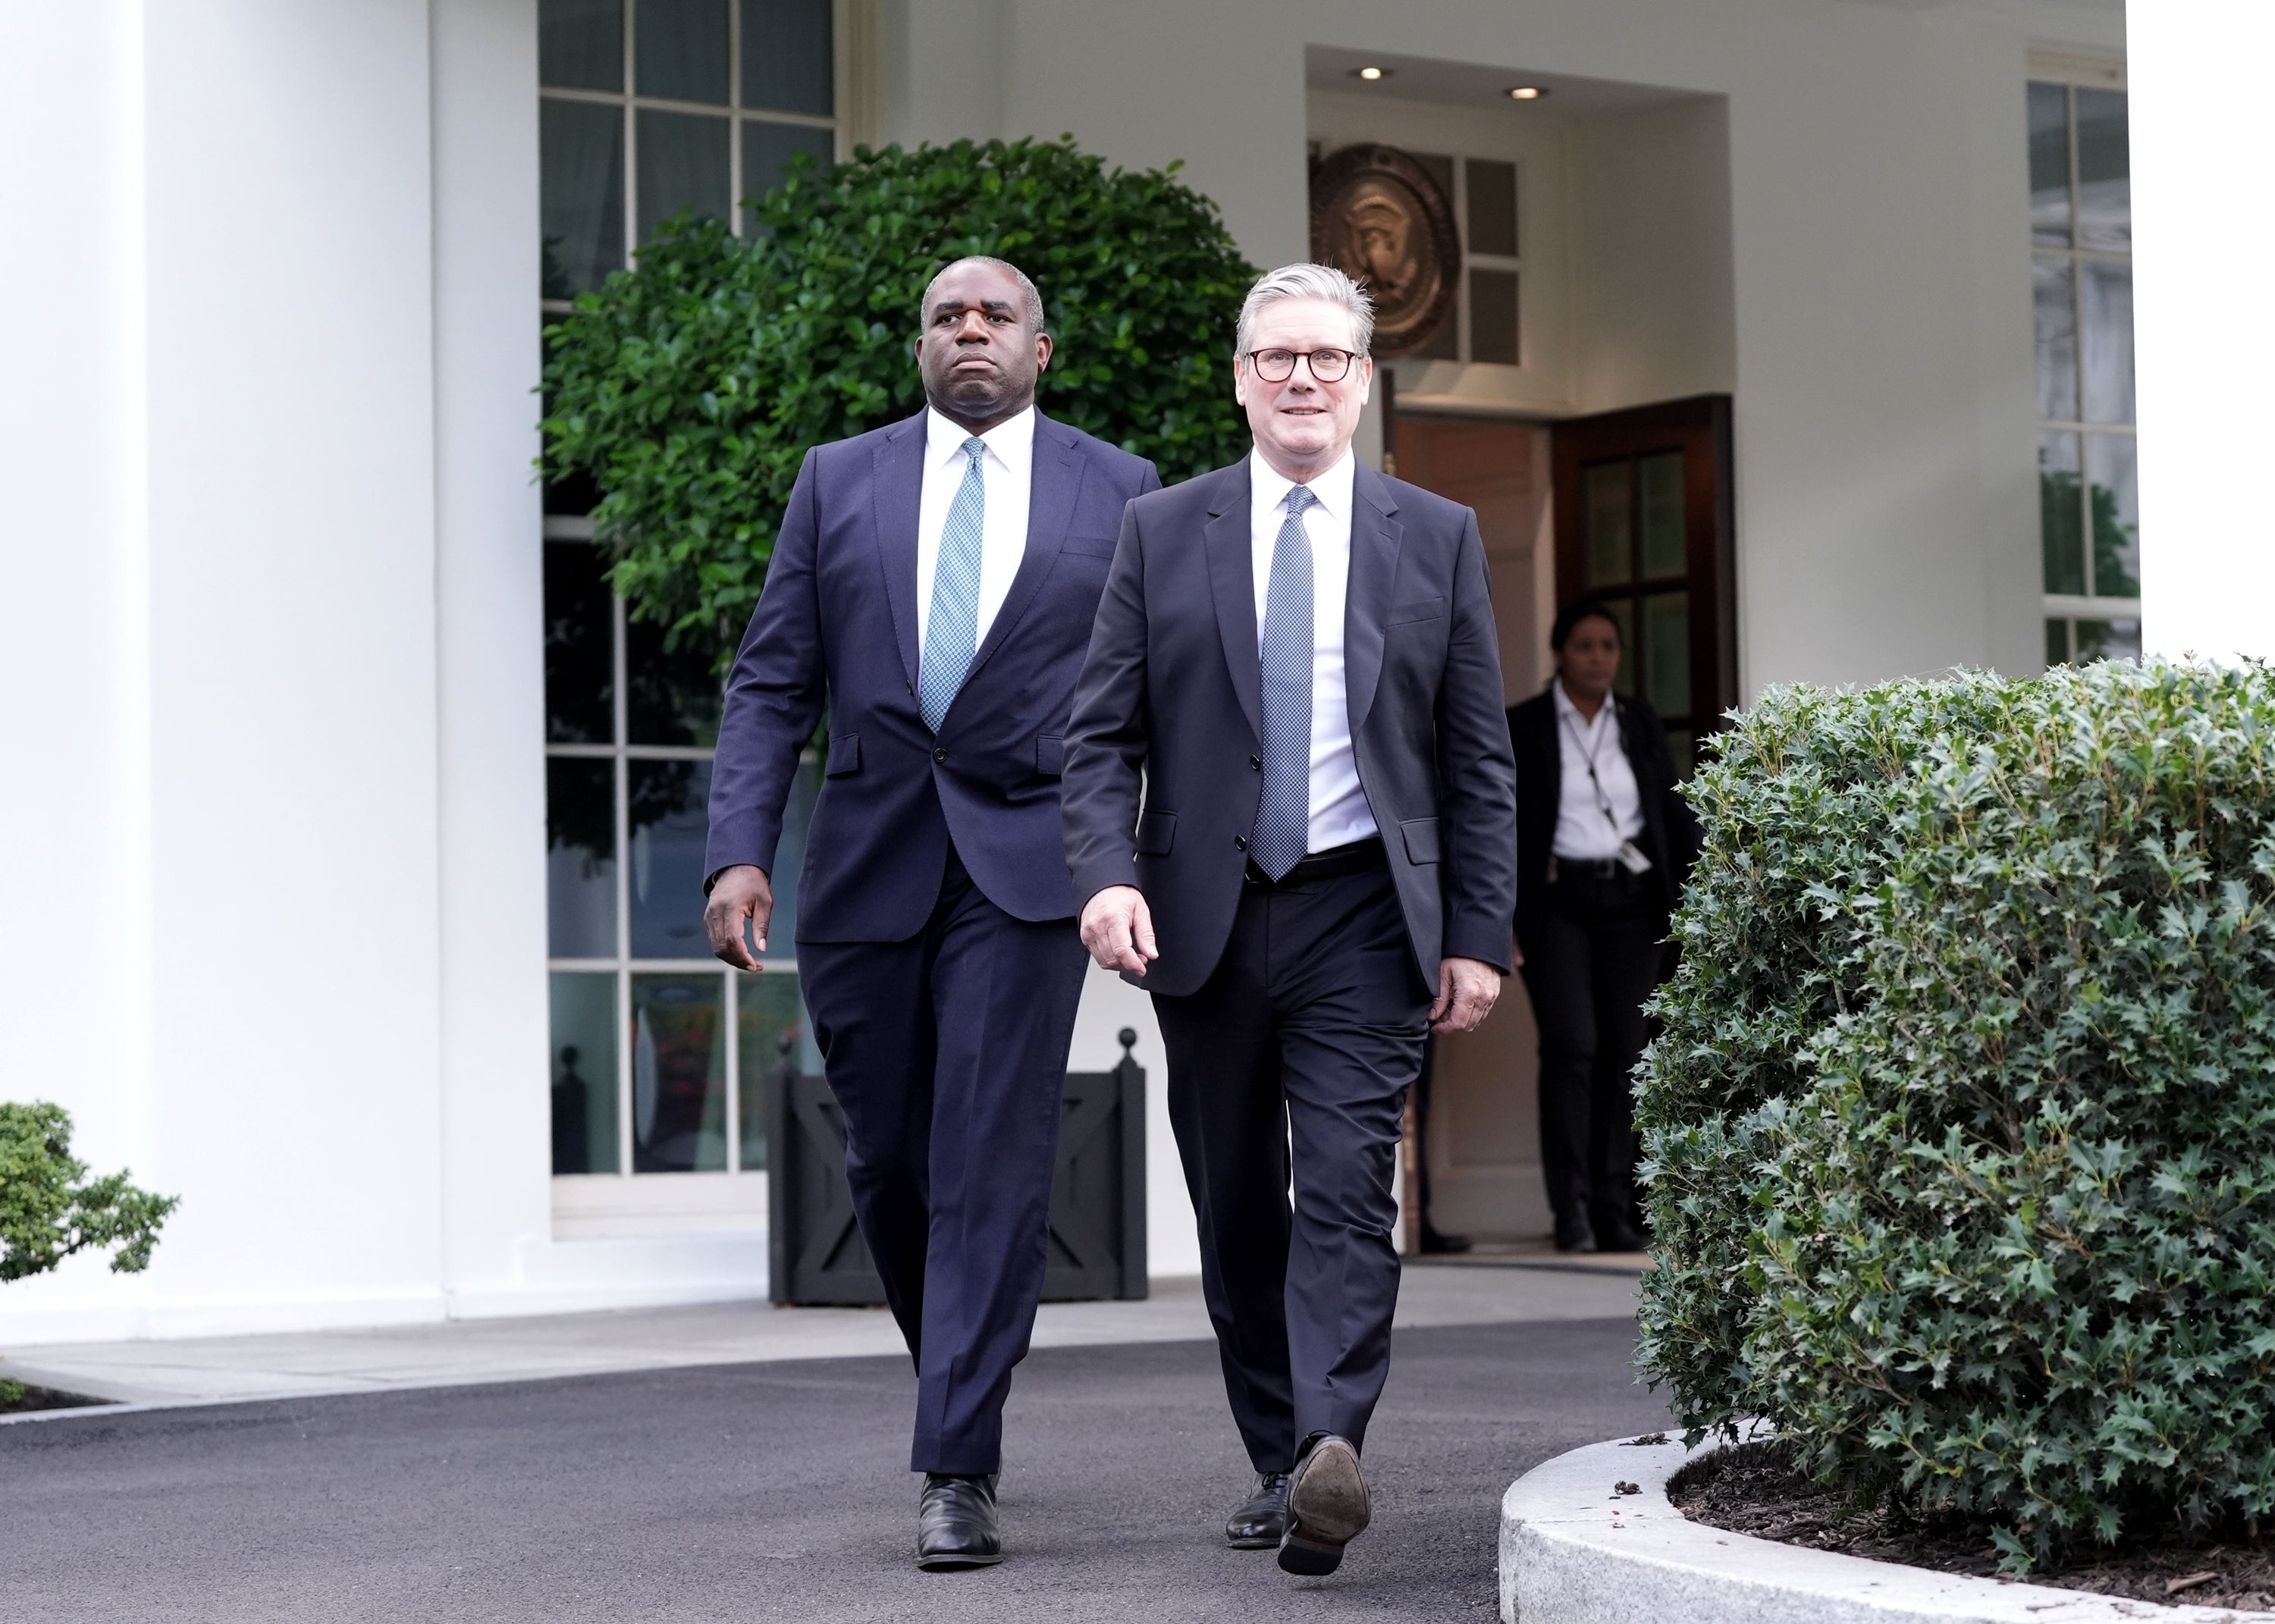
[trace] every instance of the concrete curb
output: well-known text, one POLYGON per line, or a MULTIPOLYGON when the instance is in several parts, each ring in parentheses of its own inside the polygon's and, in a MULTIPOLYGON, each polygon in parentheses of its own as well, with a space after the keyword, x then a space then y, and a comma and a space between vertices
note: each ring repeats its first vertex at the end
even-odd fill
POLYGON ((1676 1441, 1648 1446, 1612 1440, 1557 1456, 1516 1480, 1504 1496, 1500 1543, 1500 1617, 1508 1624, 2097 1624, 2151 1620, 2165 1624, 2245 1624, 2271 1615, 2200 1606, 2167 1605, 1916 1568, 1765 1540, 1690 1522, 1670 1502, 1664 1485, 1688 1460, 1718 1446, 1708 1441, 1693 1453, 1676 1441), (1624 1496, 1614 1490, 1622 1481, 1640 1490, 1624 1496))

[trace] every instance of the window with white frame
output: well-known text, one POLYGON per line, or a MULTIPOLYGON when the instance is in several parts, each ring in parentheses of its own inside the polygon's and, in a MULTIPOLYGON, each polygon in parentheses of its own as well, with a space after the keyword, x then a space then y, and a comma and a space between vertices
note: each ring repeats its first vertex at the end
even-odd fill
POLYGON ((2042 544, 2047 661, 2051 665, 2138 655, 2141 650, 2128 108, 2122 68, 2101 63, 2034 60, 2028 90, 2042 544))
POLYGON ((1517 208, 1518 165, 1504 160, 1417 153, 1410 155, 1433 176, 1454 208, 1462 245, 1462 275, 1453 309, 1425 342, 1404 354, 1417 359, 1440 359, 1515 366, 1522 360, 1520 241, 1517 208))
MULTIPOLYGON (((711 649, 667 649, 660 628, 632 619, 608 585, 605 560, 591 542, 590 491, 562 486, 548 492, 543 551, 553 1169, 557 1175, 626 1179, 665 1174, 735 1176, 766 1167, 767 1080, 784 1058, 818 1070, 800 1001, 793 949, 797 879, 820 769, 808 763, 793 793, 775 871, 777 903, 765 975, 730 973, 710 956, 701 919, 707 793, 721 702, 711 649)), ((690 208, 746 226, 737 202, 768 192, 797 154, 828 163, 840 145, 836 9, 830 0, 540 0, 540 34, 543 308, 548 322, 620 268, 660 223, 690 208)))

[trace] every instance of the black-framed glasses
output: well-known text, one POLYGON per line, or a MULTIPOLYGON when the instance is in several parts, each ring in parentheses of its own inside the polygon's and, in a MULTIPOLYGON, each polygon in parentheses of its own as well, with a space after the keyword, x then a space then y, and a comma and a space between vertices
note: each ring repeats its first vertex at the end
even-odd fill
POLYGON ((1304 352, 1278 348, 1249 351, 1246 357, 1260 380, 1274 382, 1286 381, 1292 376, 1298 359, 1304 361, 1314 379, 1325 384, 1342 381, 1357 358, 1353 351, 1326 347, 1304 352))

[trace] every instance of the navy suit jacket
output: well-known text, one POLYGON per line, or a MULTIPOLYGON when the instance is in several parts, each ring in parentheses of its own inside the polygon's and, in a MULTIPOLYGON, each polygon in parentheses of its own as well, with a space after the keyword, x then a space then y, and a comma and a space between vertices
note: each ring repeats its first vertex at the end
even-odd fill
POLYGON ((828 702, 829 727, 824 782, 808 834, 796 926, 800 940, 902 941, 922 929, 938 898, 949 840, 980 891, 1005 913, 1033 922, 1076 913, 1060 840, 1060 775, 1066 716, 1126 502, 1160 484, 1152 464, 1037 413, 1025 555, 936 738, 923 722, 918 702, 917 534, 926 428, 921 414, 808 452, 795 484, 759 603, 729 679, 712 782, 706 875, 746 863, 772 872, 793 774, 828 702))
MULTIPOLYGON (((1136 884, 1147 896, 1160 956, 1138 985, 1168 996, 1197 992, 1222 956, 1238 903, 1260 796, 1260 669, 1251 556, 1250 465, 1242 463, 1132 502, 1126 516, 1068 729, 1065 780, 1066 851, 1080 900, 1114 884, 1136 884)), ((1514 774, 1484 554, 1471 510, 1360 465, 1356 473, 1345 633, 1348 706, 1358 776, 1387 852, 1417 967, 1434 991, 1441 956, 1471 957, 1507 971, 1515 881, 1514 774)))

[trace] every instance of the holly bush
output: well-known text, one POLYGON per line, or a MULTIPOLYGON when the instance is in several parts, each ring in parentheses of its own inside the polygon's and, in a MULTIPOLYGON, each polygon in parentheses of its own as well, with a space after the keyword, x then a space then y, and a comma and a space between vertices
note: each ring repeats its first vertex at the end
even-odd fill
POLYGON ((89 1181, 86 1166, 70 1155, 71 1121, 64 1108, 50 1103, 0 1103, 0 1283, 49 1271, 78 1250, 117 1246, 110 1267, 117 1273, 136 1273, 147 1268, 159 1230, 179 1198, 157 1196, 132 1186, 124 1172, 89 1181))
POLYGON ((1682 965, 1662 993, 1638 1102, 1658 1267, 1644 1282, 1642 1363, 1695 1432, 1759 1415, 1781 1430, 1811 1473, 1873 1499, 1980 1519, 2016 1572, 2072 1545, 2247 1526, 2275 1509, 2275 671, 2112 663, 2020 682, 1978 675, 1856 691, 1775 690, 1737 724, 1692 782, 1707 842, 1674 925, 1682 965))
POLYGON ((910 415, 924 400, 912 352, 924 285, 953 258, 992 254, 1020 266, 1041 290, 1056 351, 1037 402, 1050 415, 1153 461, 1170 482, 1235 460, 1247 449, 1245 423, 1232 397, 1232 353, 1238 306, 1257 272, 1241 258, 1213 204, 1164 171, 1124 172, 1075 148, 1070 140, 866 150, 822 173, 805 162, 752 211, 755 230, 739 241, 717 220, 684 215, 548 332, 542 473, 554 482, 588 474, 602 495, 593 513, 597 537, 613 550, 615 584, 639 616, 666 624, 672 645, 727 656, 756 602, 782 512, 806 449, 910 415))

